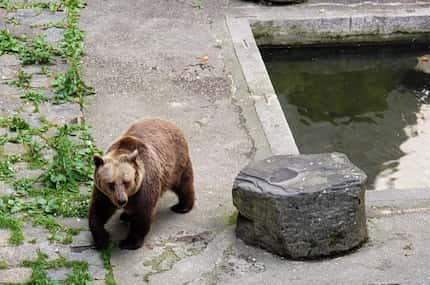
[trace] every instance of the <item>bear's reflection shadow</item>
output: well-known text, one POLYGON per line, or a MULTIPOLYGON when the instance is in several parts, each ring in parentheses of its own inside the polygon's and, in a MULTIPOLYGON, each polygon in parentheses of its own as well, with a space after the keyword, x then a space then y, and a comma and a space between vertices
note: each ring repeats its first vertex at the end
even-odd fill
MULTIPOLYGON (((174 194, 169 192, 164 194, 162 198, 161 198, 157 207, 153 223, 150 231, 146 237, 144 244, 142 248, 144 248, 147 241, 151 240, 154 235, 156 235, 160 228, 167 224, 169 220, 173 219, 179 215, 170 210, 170 207, 176 203, 176 198, 174 194)), ((123 210, 118 210, 110 219, 105 226, 106 230, 110 233, 110 239, 117 245, 121 240, 125 239, 128 233, 129 229, 129 224, 120 220, 120 216, 123 210)), ((134 251, 128 250, 123 250, 119 252, 129 253, 134 251)))

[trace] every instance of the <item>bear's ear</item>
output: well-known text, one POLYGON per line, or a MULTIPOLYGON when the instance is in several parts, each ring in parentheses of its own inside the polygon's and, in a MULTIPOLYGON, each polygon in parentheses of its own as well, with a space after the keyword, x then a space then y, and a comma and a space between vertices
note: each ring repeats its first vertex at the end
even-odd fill
POLYGON ((93 157, 94 163, 96 167, 97 168, 103 165, 104 163, 104 161, 102 157, 98 155, 96 155, 93 157))
POLYGON ((130 162, 134 162, 136 159, 138 155, 138 151, 136 148, 133 152, 128 155, 128 157, 127 157, 130 162))

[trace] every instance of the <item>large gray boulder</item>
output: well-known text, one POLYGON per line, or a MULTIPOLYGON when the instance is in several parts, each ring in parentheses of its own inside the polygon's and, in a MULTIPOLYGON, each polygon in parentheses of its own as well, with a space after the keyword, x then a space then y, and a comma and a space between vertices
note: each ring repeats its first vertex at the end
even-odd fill
POLYGON ((236 234, 247 244, 260 246, 279 255, 295 259, 314 258, 338 254, 357 247, 367 240, 367 232, 365 212, 365 187, 366 177, 365 173, 351 163, 345 155, 340 153, 328 154, 275 156, 264 160, 252 163, 243 169, 236 178, 233 187, 233 202, 239 211, 237 223, 236 234))

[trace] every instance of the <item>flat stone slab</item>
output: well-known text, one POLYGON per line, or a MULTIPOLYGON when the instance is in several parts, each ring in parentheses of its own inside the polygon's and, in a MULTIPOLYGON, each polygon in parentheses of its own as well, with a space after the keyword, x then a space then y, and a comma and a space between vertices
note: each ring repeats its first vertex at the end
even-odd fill
POLYGON ((29 281, 31 276, 32 271, 31 268, 11 268, 13 269, 8 269, 0 270, 0 284, 2 284, 7 283, 5 284, 14 283, 25 283, 29 281))
POLYGON ((364 185, 367 178, 364 172, 352 164, 344 154, 338 153, 328 154, 274 156, 267 159, 252 163, 243 169, 236 178, 233 187, 233 202, 239 211, 236 233, 244 242, 253 245, 258 245, 282 256, 298 259, 309 258, 314 258, 342 253, 361 245, 367 238, 367 234, 364 197, 365 191, 364 185))

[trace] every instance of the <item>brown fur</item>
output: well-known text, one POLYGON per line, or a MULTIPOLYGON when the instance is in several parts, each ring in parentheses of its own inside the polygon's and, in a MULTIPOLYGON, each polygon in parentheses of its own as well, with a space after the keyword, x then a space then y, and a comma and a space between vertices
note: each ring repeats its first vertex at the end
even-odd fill
POLYGON ((185 213, 191 210, 194 204, 193 171, 186 141, 181 131, 171 123, 158 119, 147 119, 136 122, 128 129, 126 133, 112 144, 103 157, 95 156, 94 160, 96 167, 94 178, 94 190, 89 215, 89 224, 94 240, 96 248, 104 248, 108 244, 109 236, 104 225, 117 208, 123 208, 125 213, 120 217, 131 222, 128 237, 120 243, 120 247, 126 249, 135 249, 141 246, 152 222, 157 202, 165 190, 170 189, 177 194, 179 202, 171 208, 174 212, 185 213))

